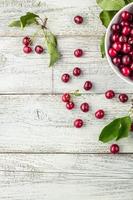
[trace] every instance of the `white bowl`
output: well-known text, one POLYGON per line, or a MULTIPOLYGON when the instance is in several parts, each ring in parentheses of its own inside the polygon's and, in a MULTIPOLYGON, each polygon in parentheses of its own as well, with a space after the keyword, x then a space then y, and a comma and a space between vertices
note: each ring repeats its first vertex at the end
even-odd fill
POLYGON ((111 28, 112 24, 117 23, 119 21, 121 12, 124 11, 128 11, 132 13, 133 13, 133 3, 131 3, 129 4, 121 9, 122 10, 118 11, 111 21, 107 29, 105 37, 105 51, 107 59, 111 67, 114 71, 120 78, 128 83, 133 85, 133 81, 128 78, 129 77, 124 77, 120 72, 118 68, 113 64, 111 59, 108 53, 108 50, 110 46, 110 38, 112 33, 111 28))

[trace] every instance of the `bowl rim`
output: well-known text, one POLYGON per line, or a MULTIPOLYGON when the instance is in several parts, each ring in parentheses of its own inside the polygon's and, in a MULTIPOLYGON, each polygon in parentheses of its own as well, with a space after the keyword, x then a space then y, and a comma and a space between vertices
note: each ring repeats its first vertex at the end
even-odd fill
POLYGON ((121 12, 126 9, 130 7, 131 6, 133 6, 133 2, 130 3, 119 10, 114 16, 110 22, 106 30, 105 39, 105 46, 104 44, 105 48, 105 52, 107 60, 109 64, 113 70, 120 78, 126 82, 131 85, 133 85, 133 81, 128 78, 129 77, 124 77, 119 71, 116 67, 112 62, 110 57, 108 53, 108 44, 109 40, 108 42, 108 37, 110 33, 110 30, 112 25, 115 20, 116 19, 117 19, 121 12))

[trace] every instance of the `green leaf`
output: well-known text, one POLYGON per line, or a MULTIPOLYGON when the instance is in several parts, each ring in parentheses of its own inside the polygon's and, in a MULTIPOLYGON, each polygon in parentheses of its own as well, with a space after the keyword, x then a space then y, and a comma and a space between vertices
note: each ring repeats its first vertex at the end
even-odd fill
POLYGON ((21 27, 21 25, 20 20, 15 20, 17 21, 13 21, 8 25, 11 27, 21 27))
POLYGON ((121 121, 121 126, 119 130, 119 133, 116 139, 117 140, 122 139, 120 138, 128 137, 131 125, 131 118, 129 116, 125 116, 127 117, 124 117, 120 119, 121 121))
POLYGON ((102 11, 99 16, 101 20, 103 25, 107 28, 110 22, 113 17, 117 12, 115 11, 102 11))
POLYGON ((45 35, 47 45, 48 49, 48 50, 50 57, 49 67, 54 65, 59 59, 60 58, 60 54, 57 47, 57 40, 55 36, 55 34, 54 36, 51 32, 47 32, 45 35))
POLYGON ((32 24, 36 22, 36 18, 39 17, 39 16, 33 13, 27 12, 26 15, 20 17, 21 28, 22 27, 23 28, 28 25, 32 24))
POLYGON ((105 56, 105 35, 103 35, 100 42, 100 51, 103 59, 105 56))
POLYGON ((116 138, 119 132, 120 124, 120 120, 119 118, 114 120, 111 122, 111 123, 104 127, 99 137, 99 140, 105 143, 110 141, 116 138))
POLYGON ((108 10, 112 11, 116 10, 117 11, 124 7, 125 5, 125 1, 123 0, 97 0, 97 4, 104 10, 106 10, 110 11, 108 10))
POLYGON ((116 141, 122 138, 127 137, 128 137, 131 125, 131 120, 130 116, 124 116, 126 117, 118 118, 114 120, 106 126, 105 126, 101 132, 100 137, 99 135, 99 140, 105 143, 110 141, 112 140, 116 140, 116 141))

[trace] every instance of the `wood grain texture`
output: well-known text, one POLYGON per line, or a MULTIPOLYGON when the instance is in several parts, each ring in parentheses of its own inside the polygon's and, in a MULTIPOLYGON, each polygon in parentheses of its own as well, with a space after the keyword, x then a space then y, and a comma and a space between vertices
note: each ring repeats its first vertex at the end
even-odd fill
MULTIPOLYGON (((65 105, 61 101, 61 95, 36 95, 32 96, 28 95, 14 95, 6 95, 0 96, 0 151, 3 152, 51 152, 86 153, 90 153, 109 152, 109 144, 103 144, 98 141, 98 137, 101 129, 106 124, 112 119, 119 116, 126 115, 130 107, 130 102, 126 104, 120 104, 117 98, 111 101, 105 99, 104 95, 93 95, 82 95, 81 97, 77 97, 73 98, 75 105, 76 109, 72 111, 66 110, 65 105), (85 121, 85 126, 81 129, 77 129, 73 127, 73 121, 77 118, 81 118, 85 121), (95 111, 101 108, 105 110, 105 119, 101 120, 97 120, 94 115, 95 111), (85 114, 80 111, 79 107, 82 102, 88 102, 90 106, 90 112, 85 114)), ((132 152, 133 148, 132 133, 130 137, 120 141, 119 144, 121 144, 121 152, 132 152)))
MULTIPOLYGON (((79 89, 82 93, 86 92, 83 89, 83 85, 86 80, 90 80, 93 82, 94 86, 90 93, 103 93, 109 89, 113 89, 117 92, 126 92, 132 93, 132 86, 126 83, 118 77, 112 70, 106 60, 101 58, 98 46, 99 42, 99 38, 91 37, 59 37, 59 48, 63 58, 59 61, 53 69, 53 74, 52 69, 48 67, 49 58, 47 53, 40 55, 33 53, 30 55, 25 55, 22 50, 23 47, 21 43, 22 38, 13 38, 7 37, 5 38, 0 38, 0 93, 57 93, 61 93, 65 91, 70 92, 79 89), (78 78, 72 77, 70 82, 67 84, 61 83, 61 75, 66 72, 72 75, 72 71, 75 66, 79 66, 82 70, 82 75, 78 78), (82 48, 84 51, 84 56, 80 59, 74 57, 73 52, 77 48, 82 48)), ((43 44, 43 40, 37 40, 39 44, 43 44)))
POLYGON ((27 33, 32 35, 35 30, 35 28, 27 28, 27 29, 23 31, 21 30, 8 27, 8 25, 12 20, 16 20, 17 19, 22 15, 23 15, 28 11, 34 12, 38 14, 44 18, 46 15, 48 18, 48 26, 55 34, 59 35, 68 36, 73 35, 88 36, 92 35, 95 36, 102 35, 104 31, 104 30, 98 17, 100 10, 96 5, 96 4, 95 0, 90 1, 86 0, 81 2, 81 0, 76 3, 75 0, 71 2, 69 0, 65 1, 64 2, 60 0, 56 2, 57 1, 53 1, 27 0, 23 1, 13 0, 1 0, 0 3, 0 8, 1 12, 0 19, 0 36, 21 36, 27 34, 27 33), (80 27, 73 22, 73 19, 76 14, 84 16, 84 22, 80 27), (78 5, 75 7, 74 3, 78 5))
POLYGON ((117 156, 107 155, 56 155, 42 155, 4 155, 0 154, 0 191, 1 199, 9 200, 7 199, 21 200, 25 199, 34 200, 38 199, 41 200, 45 198, 52 200, 64 199, 65 200, 70 199, 75 200, 79 199, 86 200, 90 199, 95 200, 103 199, 108 200, 116 199, 121 200, 132 200, 133 190, 132 191, 133 184, 132 182, 133 174, 132 170, 133 166, 133 155, 121 155, 117 156))

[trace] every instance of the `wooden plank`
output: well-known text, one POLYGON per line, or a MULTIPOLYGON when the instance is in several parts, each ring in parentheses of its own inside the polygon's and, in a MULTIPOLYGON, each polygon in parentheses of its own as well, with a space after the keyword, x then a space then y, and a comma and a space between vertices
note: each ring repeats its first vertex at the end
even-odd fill
MULTIPOLYGON (((97 39, 94 37, 89 38, 87 37, 63 37, 59 38, 59 48, 62 54, 62 59, 56 65, 54 69, 54 73, 52 75, 52 69, 48 67, 49 58, 47 53, 42 55, 38 55, 34 53, 30 55, 25 55, 22 51, 23 47, 21 43, 22 38, 12 38, 9 37, 5 38, 0 38, 0 93, 49 93, 53 92, 56 93, 60 93, 66 91, 73 91, 77 89, 84 93, 83 86, 84 82, 89 79, 94 83, 94 88, 89 92, 94 93, 103 93, 109 89, 115 89, 116 92, 132 92, 132 86, 126 83, 118 77, 112 70, 106 60, 107 59, 102 59, 98 48, 99 42, 99 38, 97 39), (61 83, 61 75, 66 72, 70 73, 72 76, 72 71, 75 66, 79 66, 83 71, 82 75, 78 78, 72 77, 71 82, 67 84, 61 83), (73 51, 77 48, 82 48, 84 51, 84 56, 81 58, 74 58, 73 51)), ((44 43, 40 40, 36 42, 40 44, 44 43)))
MULTIPOLYGON (((126 115, 130 107, 130 100, 128 103, 122 104, 116 99, 112 100, 112 101, 105 99, 104 95, 94 95, 90 94, 77 97, 73 99, 75 103, 76 109, 72 111, 67 111, 64 104, 61 101, 60 95, 36 95, 32 96, 28 95, 14 95, 6 95, 0 96, 0 152, 51 152, 86 153, 108 153, 110 144, 103 144, 98 141, 98 137, 101 129, 106 124, 113 118, 126 115), (81 118, 85 121, 85 125, 82 129, 77 129, 73 127, 73 121, 77 118, 81 118), (94 115, 95 111, 101 108, 105 110, 105 119, 101 120, 97 120, 94 115), (82 102, 88 102, 90 106, 90 112, 85 114, 80 111, 79 107, 82 102)), ((119 142, 121 148, 121 152, 133 152, 132 137, 132 133, 129 138, 124 139, 119 142)), ((128 97, 131 99, 131 96, 128 97)))
POLYGON ((8 27, 8 25, 12 20, 16 20, 17 19, 22 15, 23 15, 28 11, 34 12, 38 14, 44 18, 46 15, 48 18, 48 25, 49 27, 55 34, 60 35, 68 35, 66 36, 73 35, 84 35, 82 36, 91 35, 102 35, 104 31, 104 29, 101 24, 100 20, 98 20, 98 17, 100 10, 96 4, 95 0, 91 1, 86 0, 86 1, 79 0, 77 2, 74 0, 70 2, 69 0, 65 1, 64 2, 60 0, 56 1, 46 1, 34 0, 30 1, 26 0, 25 1, 11 0, 1 0, 0 3, 0 8, 1 12, 0 19, 0 36, 21 36, 27 34, 33 34, 35 30, 35 28, 29 28, 24 31, 8 27), (73 19, 75 15, 82 15, 84 18, 84 22, 81 26, 74 24, 73 19))
POLYGON ((0 155, 0 190, 1 198, 6 200, 10 199, 19 200, 27 199, 30 200, 34 200, 38 199, 41 200, 45 198, 47 199, 54 200, 62 199, 67 200, 68 198, 74 200, 89 200, 87 199, 96 200, 110 200, 114 199, 121 200, 132 200, 133 190, 132 191, 133 184, 132 180, 133 176, 132 170, 133 166, 133 155, 118 156, 100 155, 12 155, 0 155))

